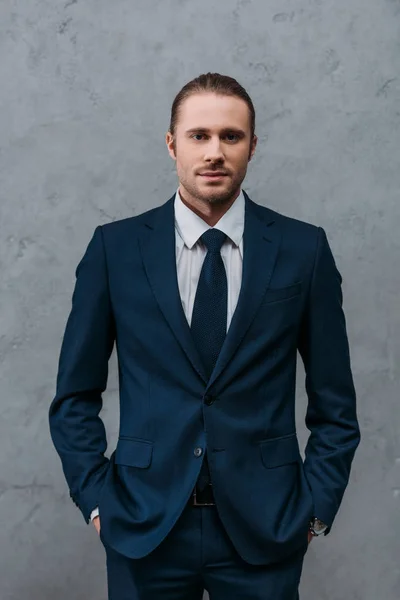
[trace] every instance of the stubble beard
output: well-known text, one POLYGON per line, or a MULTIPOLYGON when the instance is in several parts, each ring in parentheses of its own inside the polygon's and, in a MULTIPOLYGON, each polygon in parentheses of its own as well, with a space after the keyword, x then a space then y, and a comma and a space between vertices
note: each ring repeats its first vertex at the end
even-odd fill
POLYGON ((190 193, 197 199, 202 202, 214 206, 224 206, 230 202, 235 192, 235 190, 230 189, 226 191, 222 191, 214 194, 213 192, 205 194, 201 192, 198 188, 194 188, 190 193))
POLYGON ((235 186, 231 187, 227 190, 222 190, 219 192, 213 193, 213 190, 210 190, 209 193, 203 193, 196 185, 189 182, 184 178, 180 177, 180 182, 183 187, 191 196, 200 202, 204 204, 205 203, 209 205, 216 206, 224 206, 230 202, 240 186, 240 183, 236 182, 235 186))

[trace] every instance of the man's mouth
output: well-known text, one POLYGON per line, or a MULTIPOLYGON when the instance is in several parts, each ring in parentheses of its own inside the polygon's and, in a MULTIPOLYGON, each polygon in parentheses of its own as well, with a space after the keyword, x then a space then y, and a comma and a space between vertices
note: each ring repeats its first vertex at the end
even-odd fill
POLYGON ((226 173, 218 172, 206 172, 199 175, 203 177, 203 178, 212 180, 221 179, 227 176, 226 173))

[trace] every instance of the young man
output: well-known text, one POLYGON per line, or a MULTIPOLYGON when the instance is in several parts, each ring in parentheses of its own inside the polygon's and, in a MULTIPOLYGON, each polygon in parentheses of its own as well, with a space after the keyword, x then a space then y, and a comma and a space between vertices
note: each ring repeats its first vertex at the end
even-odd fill
POLYGON ((313 535, 328 534, 347 486, 352 460, 360 438, 341 291, 341 280, 323 229, 287 217, 253 202, 241 187, 257 143, 254 108, 246 91, 233 78, 209 73, 189 82, 174 99, 166 142, 170 156, 176 161, 179 189, 164 205, 134 217, 97 227, 76 272, 77 280, 61 351, 56 394, 50 409, 50 429, 74 502, 100 534, 106 552, 109 595, 113 600, 201 600, 205 588, 213 600, 236 598, 271 600, 296 600, 305 551, 313 535), (118 355, 120 390, 120 431, 116 450, 106 459, 106 434, 99 414, 106 385, 108 362, 115 341, 118 355), (310 431, 303 464, 295 431, 295 382, 297 349, 305 364, 308 401, 306 424, 310 431))

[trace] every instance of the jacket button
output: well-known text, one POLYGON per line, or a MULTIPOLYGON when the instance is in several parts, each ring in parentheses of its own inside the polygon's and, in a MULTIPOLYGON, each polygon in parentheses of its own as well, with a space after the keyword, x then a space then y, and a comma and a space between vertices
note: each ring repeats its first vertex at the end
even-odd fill
POLYGON ((194 449, 194 454, 196 457, 200 457, 201 456, 203 452, 202 448, 198 447, 194 449))
POLYGON ((211 395, 206 395, 204 398, 205 404, 209 406, 213 404, 215 400, 215 397, 211 395))

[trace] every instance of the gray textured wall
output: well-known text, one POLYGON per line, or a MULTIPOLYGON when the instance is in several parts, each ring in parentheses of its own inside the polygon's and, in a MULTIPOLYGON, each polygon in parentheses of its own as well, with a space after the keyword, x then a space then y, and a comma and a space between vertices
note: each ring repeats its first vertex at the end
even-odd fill
MULTIPOLYGON (((400 450, 399 445, 400 273, 399 268, 400 0, 251 0, 196 3, 188 0, 113 0, 2 0, 0 7, 0 379, 1 383, 0 460, 0 600, 106 599, 104 552, 93 527, 87 527, 69 496, 48 431, 47 410, 53 396, 60 343, 71 302, 75 269, 97 224, 136 214, 164 202, 177 189, 176 175, 164 143, 172 98, 185 82, 208 69, 235 76, 248 90, 256 105, 259 146, 243 186, 255 201, 325 227, 344 279, 345 303, 363 439, 355 459, 350 486, 330 537, 313 541, 307 554, 301 588, 307 600, 398 600, 400 596, 400 450)), ((109 437, 109 454, 115 445, 118 420, 118 392, 114 355, 103 414, 109 437)), ((299 368, 298 424, 301 441, 305 444, 303 373, 299 368)))

